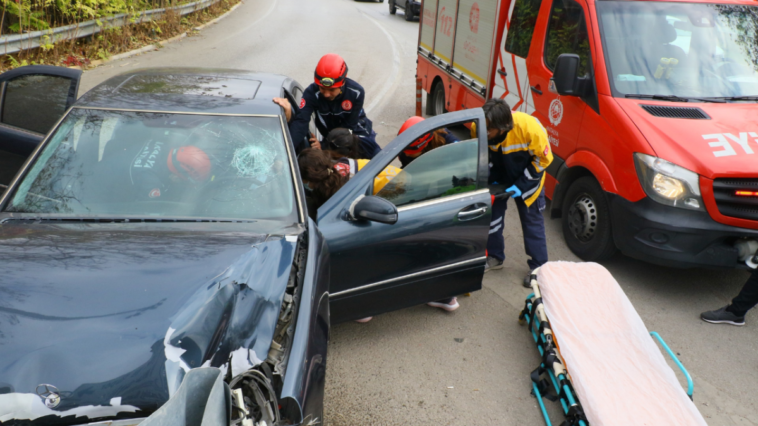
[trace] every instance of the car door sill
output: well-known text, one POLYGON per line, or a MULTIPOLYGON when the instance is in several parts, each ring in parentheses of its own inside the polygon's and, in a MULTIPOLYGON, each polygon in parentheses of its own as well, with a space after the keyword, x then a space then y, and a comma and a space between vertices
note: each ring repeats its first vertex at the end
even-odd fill
POLYGON ((474 264, 486 261, 486 256, 476 258, 427 270, 407 275, 373 283, 358 287, 329 294, 330 299, 375 287, 390 283, 408 279, 460 267, 474 264))

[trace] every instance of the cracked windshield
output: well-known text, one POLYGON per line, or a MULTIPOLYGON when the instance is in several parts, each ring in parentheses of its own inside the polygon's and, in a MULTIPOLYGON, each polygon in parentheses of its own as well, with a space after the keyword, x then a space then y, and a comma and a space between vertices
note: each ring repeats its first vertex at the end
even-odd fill
POLYGON ((63 122, 31 171, 27 174, 6 210, 12 212, 54 214, 66 216, 169 217, 261 219, 294 218, 294 193, 280 121, 272 117, 234 117, 74 109, 63 122))
POLYGON ((618 95, 671 95, 685 97, 727 98, 758 95, 758 8, 753 6, 734 5, 649 2, 637 1, 631 2, 604 1, 597 3, 611 81, 618 95))

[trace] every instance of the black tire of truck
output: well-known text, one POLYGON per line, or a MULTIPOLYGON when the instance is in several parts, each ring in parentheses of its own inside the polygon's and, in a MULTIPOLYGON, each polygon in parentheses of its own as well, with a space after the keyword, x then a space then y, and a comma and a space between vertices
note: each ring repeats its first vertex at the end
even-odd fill
POLYGON ((447 111, 445 107, 445 94, 444 87, 442 82, 437 82, 433 87, 430 93, 427 98, 427 115, 434 116, 446 113, 447 111))
POLYGON ((389 12, 391 15, 395 15, 397 10, 394 0, 388 0, 389 12))
POLYGON ((408 21, 413 21, 414 15, 410 0, 407 0, 405 4, 405 20, 408 21))
POLYGON ((616 253, 616 247, 613 241, 609 204, 604 192, 594 177, 586 176, 578 179, 571 184, 564 198, 562 209, 562 228, 565 240, 572 252, 585 261, 600 261, 608 259, 616 253))

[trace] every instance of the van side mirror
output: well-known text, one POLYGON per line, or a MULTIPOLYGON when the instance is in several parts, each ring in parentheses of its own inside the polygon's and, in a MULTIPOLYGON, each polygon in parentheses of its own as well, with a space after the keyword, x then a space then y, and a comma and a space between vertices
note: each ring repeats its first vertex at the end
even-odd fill
POLYGON ((354 204, 350 208, 349 214, 352 220, 367 220, 391 225, 396 223, 398 219, 398 214, 397 207, 392 203, 380 197, 372 196, 366 196, 361 198, 354 204))
POLYGON ((588 79, 579 77, 578 72, 580 61, 580 57, 576 54, 561 54, 557 59, 553 76, 551 79, 551 86, 554 86, 557 93, 564 96, 584 96, 588 79))

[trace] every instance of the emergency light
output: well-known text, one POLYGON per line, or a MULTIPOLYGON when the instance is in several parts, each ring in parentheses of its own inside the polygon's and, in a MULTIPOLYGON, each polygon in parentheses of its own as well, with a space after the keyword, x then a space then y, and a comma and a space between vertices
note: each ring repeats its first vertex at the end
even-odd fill
POLYGON ((758 196, 758 191, 757 191, 735 190, 735 194, 736 196, 749 197, 754 197, 758 196))

